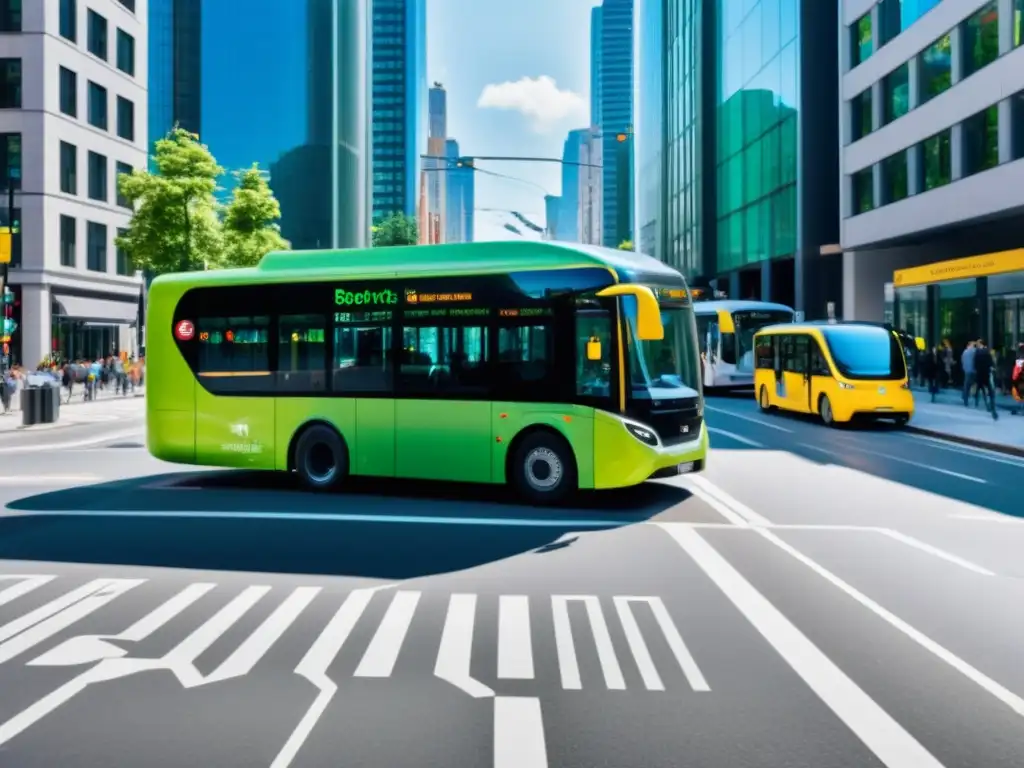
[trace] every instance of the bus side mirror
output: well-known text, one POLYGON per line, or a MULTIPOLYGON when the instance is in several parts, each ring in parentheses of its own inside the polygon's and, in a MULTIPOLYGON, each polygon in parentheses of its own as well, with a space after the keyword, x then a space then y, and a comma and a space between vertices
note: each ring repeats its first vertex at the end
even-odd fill
POLYGON ((590 361, 600 361, 602 357, 602 348, 600 340, 596 337, 592 337, 587 341, 586 349, 587 359, 590 361))
POLYGON ((664 339, 664 328, 661 321, 661 311, 657 300, 651 289, 645 286, 634 284, 617 284, 604 289, 596 294, 601 297, 634 296, 637 302, 637 336, 639 341, 655 341, 664 339))

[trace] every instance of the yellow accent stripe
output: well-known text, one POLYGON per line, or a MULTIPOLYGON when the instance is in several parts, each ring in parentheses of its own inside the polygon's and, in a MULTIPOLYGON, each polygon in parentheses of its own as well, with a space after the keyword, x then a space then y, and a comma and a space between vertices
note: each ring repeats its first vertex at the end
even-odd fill
POLYGON ((201 372, 197 375, 201 377, 208 377, 212 378, 229 377, 256 376, 270 376, 272 372, 266 371, 234 371, 232 372, 201 372))

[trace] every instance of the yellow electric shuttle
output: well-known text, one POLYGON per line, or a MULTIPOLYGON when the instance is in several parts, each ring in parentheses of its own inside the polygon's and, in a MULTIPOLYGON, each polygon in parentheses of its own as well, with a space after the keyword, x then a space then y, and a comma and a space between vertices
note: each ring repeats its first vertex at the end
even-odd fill
POLYGON ((826 425, 847 423, 857 418, 893 420, 899 426, 905 426, 913 415, 914 403, 901 342, 892 331, 880 325, 851 322, 847 323, 806 323, 769 326, 759 331, 754 340, 756 362, 755 391, 762 411, 781 410, 819 415, 826 425))

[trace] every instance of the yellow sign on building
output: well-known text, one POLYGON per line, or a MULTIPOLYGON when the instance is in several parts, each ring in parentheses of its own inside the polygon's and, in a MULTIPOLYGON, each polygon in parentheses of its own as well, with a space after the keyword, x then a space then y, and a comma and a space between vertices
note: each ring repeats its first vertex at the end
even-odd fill
POLYGON ((973 278, 1020 271, 1024 271, 1024 248, 1011 250, 957 259, 895 271, 893 280, 895 288, 915 286, 948 281, 973 278))
POLYGON ((12 259, 12 234, 8 231, 0 231, 0 264, 9 264, 12 259))

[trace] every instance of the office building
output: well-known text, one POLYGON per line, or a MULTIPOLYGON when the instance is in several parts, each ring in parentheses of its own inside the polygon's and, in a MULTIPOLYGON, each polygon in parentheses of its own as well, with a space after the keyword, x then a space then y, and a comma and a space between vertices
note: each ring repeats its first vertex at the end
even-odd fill
POLYGON ((460 150, 458 142, 454 139, 448 138, 445 143, 446 170, 444 173, 446 177, 446 216, 445 243, 473 242, 474 237, 475 176, 472 168, 461 166, 459 162, 460 150))
POLYGON ((544 199, 545 207, 545 226, 542 235, 542 239, 549 240, 562 240, 559 230, 559 222, 561 214, 562 197, 553 195, 545 195, 544 199))
POLYGON ((598 128, 590 128, 580 146, 580 164, 578 186, 578 218, 577 223, 578 241, 583 244, 600 245, 603 240, 603 224, 602 215, 603 189, 602 176, 603 142, 598 128))
POLYGON ((578 242, 580 237, 579 221, 580 217, 580 188, 581 156, 582 148, 590 133, 589 129, 576 129, 569 132, 563 147, 561 173, 561 207, 558 224, 559 239, 568 242, 578 242))
POLYGON ((201 134, 201 0, 148 0, 148 91, 150 155, 154 142, 165 136, 176 124, 192 133, 201 134))
POLYGON ((447 158, 447 95, 442 83, 434 82, 428 93, 428 133, 426 157, 421 160, 421 185, 422 193, 418 217, 419 238, 421 244, 436 244, 445 242, 447 227, 446 207, 449 164, 447 158))
POLYGON ((592 9, 591 16, 590 43, 590 124, 596 126, 601 124, 601 70, 602 6, 597 6, 592 9))
POLYGON ((420 155, 426 152, 427 122, 426 35, 426 0, 373 0, 372 41, 372 153, 373 195, 372 214, 374 222, 396 212, 415 217, 420 163, 420 155))
POLYGON ((889 320, 932 345, 948 341, 958 353, 969 340, 985 337, 994 348, 1009 352, 1024 339, 1024 117, 1024 42, 1021 0, 920 0, 916 3, 844 1, 840 20, 842 109, 841 196, 845 315, 850 318, 889 320))
POLYGON ((592 26, 597 19, 599 45, 591 51, 591 73, 596 72, 599 112, 596 124, 601 129, 604 143, 603 156, 612 160, 603 170, 603 244, 614 248, 624 240, 632 239, 631 147, 619 147, 618 136, 632 131, 633 79, 633 0, 603 0, 599 13, 592 15, 592 26), (620 173, 625 158, 626 173, 620 173))
POLYGON ((53 353, 63 358, 89 358, 137 350, 141 279, 113 242, 132 214, 117 190, 117 175, 145 166, 147 140, 147 0, 55 0, 51 2, 0 3, 0 144, 4 199, 0 206, 0 226, 15 225, 9 280, 15 295, 14 320, 18 325, 9 342, 10 361, 33 367, 53 353), (13 189, 13 211, 8 210, 8 191, 13 189))
POLYGON ((788 303, 809 317, 825 317, 830 303, 837 308, 842 299, 842 260, 821 255, 834 249, 839 240, 838 145, 838 35, 806 31, 832 29, 838 22, 838 6, 819 0, 762 0, 746 3, 718 0, 696 3, 685 0, 637 0, 638 37, 647 42, 638 61, 637 121, 635 141, 638 168, 637 219, 640 239, 662 259, 692 277, 708 281, 734 298, 756 298, 788 303), (649 175, 660 166, 660 179, 649 175))

